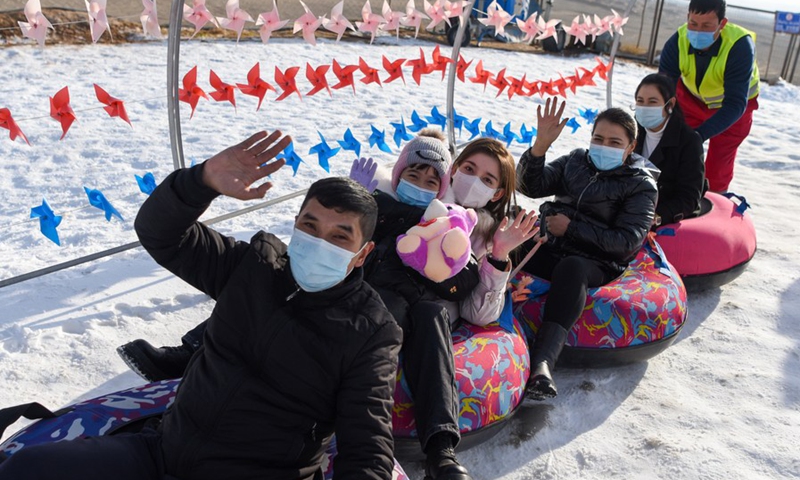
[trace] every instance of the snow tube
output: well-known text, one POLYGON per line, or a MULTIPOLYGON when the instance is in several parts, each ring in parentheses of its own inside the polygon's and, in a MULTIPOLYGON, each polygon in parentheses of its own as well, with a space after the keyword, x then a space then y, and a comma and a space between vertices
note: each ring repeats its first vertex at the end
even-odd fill
MULTIPOLYGON (((13 435, 0 445, 0 452, 9 456, 28 446, 87 437, 139 431, 147 419, 161 416, 174 400, 180 380, 167 380, 136 387, 84 401, 57 411, 58 417, 39 420, 29 425, 13 435)), ((333 460, 336 454, 335 439, 329 447, 323 460, 324 479, 329 480, 333 478, 333 460)), ((409 480, 407 476, 395 459, 393 480, 409 480)))
MULTIPOLYGON (((679 275, 669 263, 657 243, 651 238, 642 248, 623 274, 613 281, 601 287, 588 290, 584 311, 568 335, 565 347, 558 360, 558 366, 586 368, 615 366, 646 360, 666 349, 676 338, 687 317, 686 290, 679 275)), ((514 311, 516 316, 522 323, 529 338, 533 339, 540 325, 550 285, 548 281, 534 277, 534 282, 527 288, 531 290, 528 300, 515 306, 514 311)), ((518 281, 525 273, 521 272, 514 280, 518 281)))
MULTIPOLYGON (((459 424, 462 439, 458 446, 458 450, 465 450, 485 441, 499 432, 516 411, 523 398, 524 388, 529 375, 529 354, 524 332, 519 323, 511 317, 509 308, 509 325, 495 322, 486 326, 477 326, 464 322, 452 333, 455 369, 460 401, 459 424)), ((415 425, 413 399, 401 367, 398 371, 397 385, 394 396, 393 430, 395 439, 395 453, 400 458, 419 458, 421 454, 415 425)))
POLYGON ((741 201, 738 205, 725 196, 708 191, 703 199, 700 216, 661 226, 657 230, 657 240, 668 259, 682 277, 687 289, 693 291, 715 288, 730 282, 741 274, 755 254, 757 246, 755 229, 751 217, 745 211, 749 206, 743 197, 737 197, 741 201))

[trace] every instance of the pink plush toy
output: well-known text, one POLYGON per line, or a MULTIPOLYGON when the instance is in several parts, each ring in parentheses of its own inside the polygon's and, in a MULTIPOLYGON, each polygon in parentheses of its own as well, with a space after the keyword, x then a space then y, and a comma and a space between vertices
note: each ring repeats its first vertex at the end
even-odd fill
POLYGON ((459 272, 467 265, 471 252, 470 235, 478 220, 477 215, 473 209, 466 209, 458 205, 444 204, 438 200, 433 200, 426 210, 420 223, 397 238, 397 251, 404 264, 414 269, 430 280, 438 283, 452 277, 459 272))

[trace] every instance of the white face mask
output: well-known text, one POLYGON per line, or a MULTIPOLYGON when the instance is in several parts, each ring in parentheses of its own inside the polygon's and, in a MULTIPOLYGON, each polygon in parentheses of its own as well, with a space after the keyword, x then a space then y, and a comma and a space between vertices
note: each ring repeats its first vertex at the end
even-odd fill
POLYGON ((350 272, 348 268, 351 260, 362 251, 366 244, 359 251, 355 253, 332 244, 322 239, 313 236, 295 228, 288 247, 288 252, 290 259, 290 268, 297 284, 304 290, 308 292, 318 292, 332 287, 343 281, 350 272))
POLYGON ((485 207, 498 191, 484 184, 482 180, 477 176, 465 174, 457 170, 453 177, 453 181, 451 187, 453 190, 455 201, 458 205, 469 208, 481 208, 485 207))

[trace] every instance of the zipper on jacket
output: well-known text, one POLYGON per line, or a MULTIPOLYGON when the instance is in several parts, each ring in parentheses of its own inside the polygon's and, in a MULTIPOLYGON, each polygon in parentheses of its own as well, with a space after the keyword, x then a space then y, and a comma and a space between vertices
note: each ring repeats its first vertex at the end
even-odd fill
POLYGON ((286 297, 286 301, 288 302, 289 301, 297 295, 301 290, 301 289, 298 285, 297 288, 293 293, 286 297))
POLYGON ((597 181, 600 172, 596 172, 590 179, 588 184, 587 185, 582 191, 576 203, 576 212, 579 211, 579 208, 581 200, 585 192, 591 185, 597 181))

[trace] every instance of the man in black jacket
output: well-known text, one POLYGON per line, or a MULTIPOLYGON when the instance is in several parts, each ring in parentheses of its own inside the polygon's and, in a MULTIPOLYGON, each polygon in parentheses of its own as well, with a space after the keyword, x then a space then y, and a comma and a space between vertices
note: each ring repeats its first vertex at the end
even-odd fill
POLYGON ((174 477, 193 480, 244 479, 321 479, 322 455, 335 432, 338 446, 334 479, 391 479, 393 470, 391 423, 392 396, 402 332, 377 295, 363 280, 362 264, 373 247, 371 239, 378 206, 364 188, 347 178, 327 178, 312 184, 297 217, 289 248, 276 237, 261 231, 248 243, 226 237, 196 221, 219 194, 241 199, 261 198, 272 185, 249 186, 280 168, 284 161, 270 161, 292 141, 278 132, 262 132, 192 168, 172 173, 153 193, 140 210, 135 226, 142 244, 157 262, 217 301, 208 323, 202 347, 193 355, 172 407, 166 412, 158 430, 35 446, 17 452, 0 466, 0 479, 162 479, 174 477))

